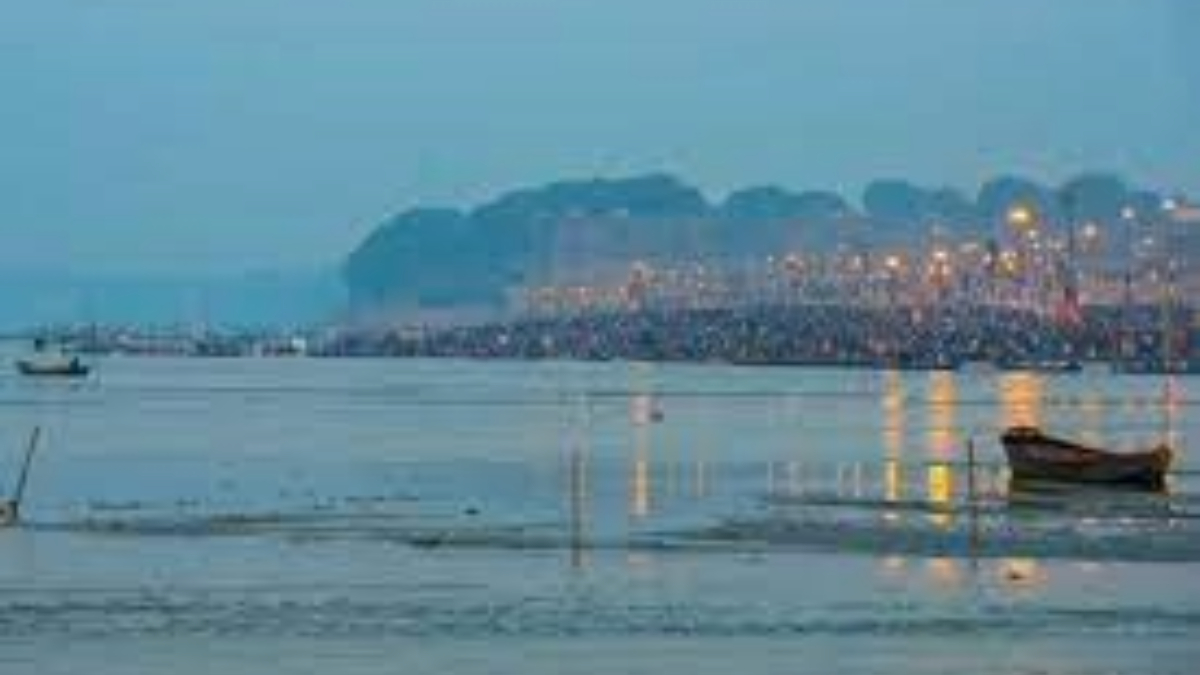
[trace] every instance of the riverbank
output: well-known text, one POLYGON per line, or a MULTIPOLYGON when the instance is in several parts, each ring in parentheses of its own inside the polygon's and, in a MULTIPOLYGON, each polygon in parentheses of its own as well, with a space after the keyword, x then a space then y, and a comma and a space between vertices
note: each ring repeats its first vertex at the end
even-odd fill
POLYGON ((50 329, 27 332, 24 342, 40 336, 76 352, 98 355, 213 357, 285 356, 343 357, 609 360, 912 369, 952 369, 982 362, 1001 369, 1076 370, 1089 361, 1110 364, 1115 373, 1200 372, 1200 334, 1189 311, 1181 308, 1165 316, 1161 307, 1086 307, 1070 320, 1017 308, 955 305, 941 307, 829 305, 766 305, 746 307, 632 311, 519 317, 504 321, 451 326, 395 325, 297 329, 272 333, 245 331, 143 331, 127 328, 50 329))
POLYGON ((937 309, 906 307, 871 308, 837 305, 814 305, 629 312, 526 319, 475 326, 423 331, 347 331, 322 347, 323 356, 365 356, 667 361, 850 367, 885 367, 905 369, 954 368, 979 360, 1003 367, 1070 370, 1087 361, 1109 362, 1128 372, 1191 371, 1200 366, 1192 357, 1192 345, 1198 341, 1182 313, 1166 322, 1157 308, 1140 308, 1126 312, 1112 308, 1086 308, 1077 321, 1067 322, 1041 314, 1010 308, 957 306, 937 309), (1169 360, 1163 359, 1163 345, 1170 342, 1169 360))

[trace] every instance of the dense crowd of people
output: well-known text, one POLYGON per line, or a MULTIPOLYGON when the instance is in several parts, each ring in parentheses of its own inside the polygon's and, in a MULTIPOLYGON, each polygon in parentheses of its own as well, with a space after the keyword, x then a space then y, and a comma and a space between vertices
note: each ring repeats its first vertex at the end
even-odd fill
POLYGON ((677 361, 712 361, 748 364, 785 364, 917 367, 955 367, 969 361, 987 361, 997 365, 1063 365, 1095 360, 1146 365, 1166 359, 1184 366, 1191 352, 1192 332, 1185 316, 1164 317, 1160 309, 1087 308, 1073 321, 1020 309, 971 306, 870 308, 835 305, 813 305, 600 313, 413 332, 350 333, 328 346, 335 354, 429 357, 677 361))

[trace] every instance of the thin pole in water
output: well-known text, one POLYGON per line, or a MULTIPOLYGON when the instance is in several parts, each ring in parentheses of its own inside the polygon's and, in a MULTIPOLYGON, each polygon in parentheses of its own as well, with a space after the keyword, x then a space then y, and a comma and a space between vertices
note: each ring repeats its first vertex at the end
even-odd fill
POLYGON ((970 522, 970 553, 973 566, 978 564, 979 541, 978 504, 976 490, 976 454, 974 437, 970 436, 967 440, 967 488, 968 510, 970 522))
POLYGON ((582 569, 586 563, 586 512, 589 436, 591 429, 591 403, 586 394, 580 399, 581 411, 580 417, 574 420, 569 431, 569 459, 568 476, 571 565, 574 569, 582 569))
POLYGON ((584 522, 586 479, 586 458, 582 447, 576 446, 571 449, 570 462, 570 525, 571 557, 572 567, 578 569, 583 567, 585 563, 585 543, 584 522))
POLYGON ((30 437, 22 467, 12 499, 0 500, 0 527, 15 525, 20 519, 20 507, 32 462, 41 434, 41 427, 35 427, 30 437))
POLYGON ((973 508, 976 503, 976 482, 975 469, 976 463, 975 448, 973 436, 967 439, 967 496, 969 505, 973 508))
POLYGON ((36 452, 41 435, 41 426, 35 426, 30 436, 21 470, 13 498, 14 508, 19 509, 27 483, 34 456, 36 452))

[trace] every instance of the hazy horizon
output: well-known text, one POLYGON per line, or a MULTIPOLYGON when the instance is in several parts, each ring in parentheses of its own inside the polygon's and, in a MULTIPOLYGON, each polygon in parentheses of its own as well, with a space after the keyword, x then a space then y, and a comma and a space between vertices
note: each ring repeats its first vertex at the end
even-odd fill
POLYGON ((1036 0, 777 2, 762 0, 565 2, 560 0, 357 2, 339 4, 217 0, 206 3, 51 0, 10 9, 0 29, 0 186, 0 266, 7 270, 214 274, 246 270, 331 267, 383 218, 412 204, 471 204, 516 186, 581 176, 674 172, 716 198, 734 188, 762 182, 840 190, 855 199, 870 179, 892 176, 974 190, 989 174, 1015 172, 1054 182, 1084 170, 1110 170, 1156 188, 1200 194, 1200 73, 1193 34, 1200 23, 1200 7, 1187 0, 1036 0))

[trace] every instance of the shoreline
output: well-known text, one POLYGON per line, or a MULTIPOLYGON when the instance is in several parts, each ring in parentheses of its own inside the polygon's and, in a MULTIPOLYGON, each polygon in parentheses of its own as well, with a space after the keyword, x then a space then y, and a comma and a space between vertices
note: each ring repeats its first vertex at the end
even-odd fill
POLYGON ((922 371, 984 369, 1072 373, 1103 364, 1118 374, 1200 374, 1200 329, 1181 308, 1167 314, 1160 308, 1084 307, 1075 321, 1022 309, 990 306, 922 306, 866 307, 851 305, 773 306, 589 313, 550 317, 530 317, 453 327, 374 326, 278 331, 154 331, 131 328, 88 328, 30 331, 76 353, 99 357, 111 355, 194 357, 447 358, 526 361, 563 360, 590 362, 714 363, 748 367, 796 367, 922 371))

